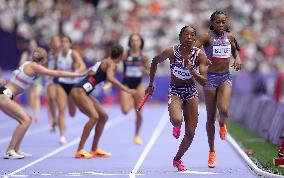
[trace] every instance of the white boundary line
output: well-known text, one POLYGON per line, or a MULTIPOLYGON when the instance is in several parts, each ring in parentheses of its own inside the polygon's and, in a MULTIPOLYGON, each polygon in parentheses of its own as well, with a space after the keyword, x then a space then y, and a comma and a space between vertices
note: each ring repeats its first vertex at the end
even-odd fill
POLYGON ((167 110, 163 115, 158 124, 154 130, 154 131, 149 141, 143 151, 130 174, 129 175, 130 178, 135 178, 135 175, 139 169, 143 162, 146 157, 150 151, 152 147, 160 135, 162 131, 166 125, 169 116, 167 110))
MULTIPOLYGON (((67 144, 60 147, 38 159, 16 170, 10 173, 3 177, 4 178, 9 178, 9 177, 14 175, 36 164, 50 157, 55 155, 60 152, 70 147, 79 143, 80 139, 80 137, 77 137, 67 144)), ((127 120, 128 119, 123 119, 121 118, 126 116, 122 115, 119 115, 118 117, 114 118, 114 119, 109 121, 109 122, 106 126, 104 131, 106 131, 111 128, 117 125, 122 122, 127 120)), ((90 134, 93 134, 93 130, 92 133, 90 134)), ((130 115, 127 116, 130 117, 130 115)))
POLYGON ((254 164, 254 163, 240 147, 234 139, 234 138, 231 137, 229 133, 227 135, 227 140, 238 153, 244 160, 253 171, 258 175, 267 177, 272 178, 283 178, 284 176, 274 174, 270 173, 267 172, 262 170, 255 165, 257 164, 254 164))

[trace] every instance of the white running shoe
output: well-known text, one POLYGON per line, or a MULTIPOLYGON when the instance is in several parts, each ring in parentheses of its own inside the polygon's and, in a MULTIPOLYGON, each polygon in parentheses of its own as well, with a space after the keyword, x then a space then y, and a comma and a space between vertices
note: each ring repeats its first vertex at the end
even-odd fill
POLYGON ((25 156, 19 154, 14 151, 16 150, 10 150, 4 154, 4 159, 21 159, 25 157, 25 156))
POLYGON ((18 154, 23 156, 26 157, 32 157, 32 154, 23 152, 23 151, 20 150, 16 152, 18 153, 18 154))
POLYGON ((60 142, 59 140, 60 144, 62 144, 63 145, 67 143, 67 141, 65 137, 66 136, 61 136, 60 138, 60 142))

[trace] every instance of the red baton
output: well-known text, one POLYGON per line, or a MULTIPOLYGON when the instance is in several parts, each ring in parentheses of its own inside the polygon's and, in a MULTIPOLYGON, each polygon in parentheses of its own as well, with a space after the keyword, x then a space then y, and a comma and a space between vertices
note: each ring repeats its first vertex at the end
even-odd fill
POLYGON ((140 111, 149 97, 150 95, 150 93, 146 93, 146 94, 140 102, 136 110, 139 111, 140 111))

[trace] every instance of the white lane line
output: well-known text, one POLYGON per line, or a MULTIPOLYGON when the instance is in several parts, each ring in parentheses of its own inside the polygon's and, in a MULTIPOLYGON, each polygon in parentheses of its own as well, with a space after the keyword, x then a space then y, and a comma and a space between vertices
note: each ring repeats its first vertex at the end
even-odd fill
POLYGON ((254 172, 258 175, 260 176, 274 178, 283 178, 283 176, 282 175, 278 175, 274 174, 264 171, 257 167, 257 166, 247 155, 238 144, 232 136, 228 133, 227 136, 227 140, 236 151, 244 160, 253 171, 254 172))
POLYGON ((200 171, 181 171, 183 172, 179 172, 177 173, 184 174, 193 174, 208 175, 212 175, 221 174, 219 173, 214 172, 200 171))
MULTIPOLYGON (((62 146, 49 153, 30 163, 10 173, 3 177, 4 178, 8 178, 30 167, 40 162, 53 156, 62 151, 79 143, 80 139, 80 137, 78 137, 73 140, 65 145, 62 146)), ((122 122, 128 120, 126 119, 121 119, 125 117, 124 115, 119 115, 119 116, 109 121, 110 122, 106 125, 105 130, 106 131, 111 128, 117 125, 122 122)), ((129 118, 132 115, 128 115, 129 118)), ((93 133, 94 132, 90 133, 93 134, 93 133)))
POLYGON ((166 111, 163 115, 158 124, 154 130, 154 131, 149 141, 144 149, 137 162, 133 169, 129 175, 130 178, 135 178, 135 175, 139 169, 143 162, 146 157, 150 151, 152 147, 160 135, 162 131, 166 125, 168 120, 168 111, 166 111))

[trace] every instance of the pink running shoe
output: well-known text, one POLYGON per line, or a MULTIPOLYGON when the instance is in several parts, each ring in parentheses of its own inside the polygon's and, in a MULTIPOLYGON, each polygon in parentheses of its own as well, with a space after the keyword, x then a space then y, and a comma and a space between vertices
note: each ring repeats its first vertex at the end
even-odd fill
POLYGON ((178 127, 173 127, 173 135, 177 140, 179 138, 181 130, 181 126, 176 126, 178 127))
POLYGON ((173 160, 173 166, 177 168, 179 172, 180 171, 186 171, 187 169, 184 165, 182 161, 181 160, 177 161, 173 160))

